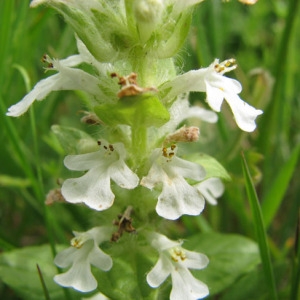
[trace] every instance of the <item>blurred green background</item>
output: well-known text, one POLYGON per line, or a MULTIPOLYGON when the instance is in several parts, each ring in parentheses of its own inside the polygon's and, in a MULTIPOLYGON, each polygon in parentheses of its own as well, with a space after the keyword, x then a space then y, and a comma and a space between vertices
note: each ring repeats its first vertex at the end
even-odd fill
MULTIPOLYGON (((290 299, 291 286, 295 288, 299 279, 299 252, 296 248, 296 229, 299 222, 300 186, 300 167, 298 162, 300 138, 300 54, 300 21, 298 0, 259 0, 256 5, 248 6, 234 0, 225 3, 218 0, 206 0, 195 8, 192 29, 185 46, 176 58, 179 71, 206 67, 216 58, 223 60, 233 57, 237 60, 238 69, 226 76, 237 78, 243 85, 242 98, 255 107, 264 110, 264 114, 258 117, 256 131, 250 134, 241 132, 232 121, 231 114, 225 104, 218 125, 201 127, 200 151, 216 157, 230 173, 233 181, 226 183, 226 191, 216 207, 209 207, 201 218, 182 218, 183 235, 188 236, 200 230, 212 230, 224 233, 238 233, 254 239, 253 220, 246 195, 241 162, 241 150, 245 153, 261 204, 275 269, 278 264, 285 277, 279 282, 280 299, 290 299), (298 261, 294 250, 298 251, 298 261)), ((50 129, 53 124, 65 125, 87 130, 92 134, 96 129, 83 127, 75 116, 84 109, 79 92, 54 92, 42 104, 36 102, 30 112, 17 119, 4 116, 8 107, 17 102, 42 78, 46 77, 41 59, 45 52, 52 57, 63 58, 76 52, 75 38, 72 31, 55 11, 44 7, 29 9, 29 0, 0 0, 0 102, 1 106, 0 191, 0 250, 5 251, 26 246, 47 243, 49 238, 61 243, 66 242, 66 232, 79 227, 83 230, 89 228, 88 210, 75 207, 54 205, 49 209, 44 206, 45 196, 50 189, 59 187, 58 182, 64 171, 62 161, 65 154, 59 146, 50 129)), ((18 299, 13 290, 0 282, 0 299, 18 299)), ((195 93, 190 96, 192 102, 203 101, 203 95, 195 93)))

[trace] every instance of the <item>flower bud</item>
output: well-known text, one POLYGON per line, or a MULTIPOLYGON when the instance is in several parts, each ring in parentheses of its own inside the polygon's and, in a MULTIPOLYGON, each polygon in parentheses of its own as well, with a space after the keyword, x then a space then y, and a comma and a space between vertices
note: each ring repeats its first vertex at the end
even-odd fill
POLYGON ((134 15, 136 20, 140 38, 142 42, 146 42, 150 37, 153 32, 156 28, 157 25, 161 20, 163 9, 163 5, 162 0, 135 0, 134 5, 134 15))

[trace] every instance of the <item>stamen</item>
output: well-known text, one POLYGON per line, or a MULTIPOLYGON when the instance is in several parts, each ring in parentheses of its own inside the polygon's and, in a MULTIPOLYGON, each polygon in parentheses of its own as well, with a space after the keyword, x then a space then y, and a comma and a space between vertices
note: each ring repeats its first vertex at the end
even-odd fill
POLYGON ((176 247, 174 248, 173 248, 169 251, 171 256, 171 258, 174 262, 178 262, 179 260, 184 261, 186 259, 186 255, 184 251, 181 247, 176 247))
POLYGON ((222 74, 230 71, 236 68, 237 67, 236 60, 232 58, 224 61, 220 63, 216 63, 214 66, 215 71, 222 74))
POLYGON ((174 150, 176 149, 176 145, 174 144, 173 143, 170 147, 170 148, 163 147, 162 149, 162 153, 163 157, 167 158, 167 162, 168 162, 173 158, 171 157, 175 156, 175 152, 174 150))

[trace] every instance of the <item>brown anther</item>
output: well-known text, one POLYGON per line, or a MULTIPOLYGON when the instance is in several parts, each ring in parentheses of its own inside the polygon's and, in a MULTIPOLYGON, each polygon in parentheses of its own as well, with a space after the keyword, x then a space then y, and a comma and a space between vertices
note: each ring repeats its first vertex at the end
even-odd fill
POLYGON ((48 68, 53 68, 53 63, 49 63, 47 67, 48 68))
POLYGON ((170 157, 168 158, 172 158, 175 154, 174 152, 170 152, 168 156, 170 157))
POLYGON ((176 147, 175 143, 174 145, 173 143, 170 148, 172 149, 170 150, 174 150, 176 147))
POLYGON ((99 125, 104 123, 98 118, 98 116, 96 114, 88 112, 89 111, 81 111, 79 112, 86 114, 79 120, 83 123, 91 125, 99 125))
POLYGON ((110 74, 111 78, 113 78, 118 77, 117 73, 114 72, 110 74))
POLYGON ((167 150, 168 149, 164 147, 162 150, 163 154, 164 157, 168 157, 167 150))
POLYGON ((110 144, 109 147, 110 151, 114 151, 114 149, 113 145, 110 144))
POLYGON ((48 55, 44 54, 41 59, 41 60, 44 64, 47 60, 47 56, 48 55))
POLYGON ((104 145, 103 147, 106 151, 108 148, 108 147, 104 145))
POLYGON ((101 141, 99 140, 98 139, 97 143, 100 147, 101 145, 101 141))

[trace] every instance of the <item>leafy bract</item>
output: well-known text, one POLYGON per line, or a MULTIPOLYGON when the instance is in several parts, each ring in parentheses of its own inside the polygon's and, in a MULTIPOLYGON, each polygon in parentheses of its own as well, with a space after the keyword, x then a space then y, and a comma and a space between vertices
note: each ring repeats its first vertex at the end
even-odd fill
POLYGON ((166 123, 170 117, 168 110, 163 106, 158 97, 152 95, 144 94, 143 95, 133 96, 127 96, 122 98, 115 104, 103 104, 95 107, 95 111, 98 117, 106 124, 110 126, 115 126, 120 124, 132 126, 136 126, 151 127, 149 126, 159 127, 166 123))

